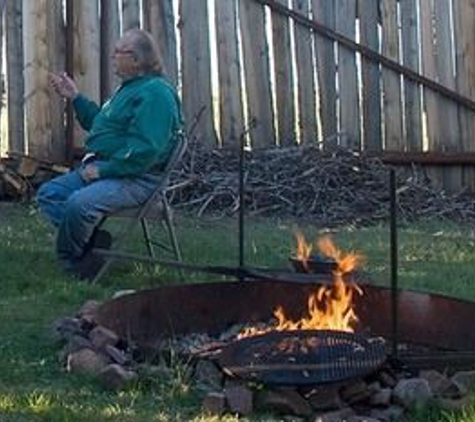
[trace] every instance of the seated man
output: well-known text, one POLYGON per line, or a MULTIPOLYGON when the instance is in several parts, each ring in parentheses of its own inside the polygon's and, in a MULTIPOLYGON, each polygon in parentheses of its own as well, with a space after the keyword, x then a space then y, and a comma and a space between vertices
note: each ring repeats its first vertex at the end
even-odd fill
POLYGON ((161 181, 160 173, 167 161, 173 149, 176 131, 181 128, 182 122, 180 102, 175 89, 164 80, 162 66, 155 43, 149 33, 138 29, 133 29, 126 32, 116 44, 113 54, 115 72, 121 79, 121 84, 109 100, 100 107, 79 93, 74 81, 65 74, 51 75, 51 84, 60 95, 72 102, 78 120, 88 134, 85 140, 86 155, 77 169, 41 185, 37 195, 37 201, 41 212, 58 228, 56 244, 57 256, 64 269, 82 279, 92 280, 103 263, 102 259, 89 253, 93 246, 110 247, 111 239, 107 232, 95 229, 104 215, 124 208, 137 206, 145 202, 161 181))

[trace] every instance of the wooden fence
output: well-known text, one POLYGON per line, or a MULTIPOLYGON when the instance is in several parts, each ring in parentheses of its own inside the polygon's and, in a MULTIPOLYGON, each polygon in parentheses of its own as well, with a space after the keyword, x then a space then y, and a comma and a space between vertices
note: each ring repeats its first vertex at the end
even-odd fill
POLYGON ((42 159, 65 161, 73 146, 80 147, 82 135, 77 127, 67 135, 66 105, 48 88, 48 72, 69 69, 82 91, 99 101, 107 96, 118 82, 111 69, 110 54, 116 39, 128 28, 142 27, 150 31, 157 40, 171 78, 180 88, 188 126, 200 115, 194 134, 199 141, 213 147, 235 148, 245 130, 253 148, 315 143, 328 150, 337 146, 379 153, 395 153, 413 157, 434 157, 427 168, 428 174, 450 190, 475 187, 475 145, 475 0, 33 0, 6 0, 2 21, 4 85, 1 150, 28 154, 42 159))

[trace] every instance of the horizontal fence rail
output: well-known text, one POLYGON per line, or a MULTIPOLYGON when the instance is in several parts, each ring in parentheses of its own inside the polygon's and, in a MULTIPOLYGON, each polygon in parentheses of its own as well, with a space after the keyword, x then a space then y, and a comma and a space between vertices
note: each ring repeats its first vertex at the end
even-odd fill
POLYGON ((63 162, 71 159, 74 150, 81 147, 84 134, 74 121, 71 107, 56 96, 49 87, 48 72, 66 71, 74 77, 81 91, 99 102, 104 101, 119 82, 113 71, 110 54, 117 39, 129 28, 140 27, 150 31, 157 42, 170 79, 179 89, 188 126, 194 125, 193 138, 211 148, 237 148, 244 133, 252 148, 314 144, 326 151, 336 147, 400 157, 400 164, 421 161, 432 179, 449 190, 475 190, 475 168, 472 161, 455 157, 473 156, 475 148, 475 5, 472 0, 53 0, 0 0, 2 51, 2 90, 0 154, 11 152, 31 155, 37 158, 63 162), (435 157, 451 156, 450 161, 435 157), (432 160, 424 160, 424 154, 429 154, 432 160))

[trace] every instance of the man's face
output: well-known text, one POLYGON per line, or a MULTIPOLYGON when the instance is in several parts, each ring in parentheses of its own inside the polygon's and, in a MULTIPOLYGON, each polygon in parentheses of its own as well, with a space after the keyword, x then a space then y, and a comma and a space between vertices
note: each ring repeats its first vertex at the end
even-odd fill
POLYGON ((121 78, 126 79, 137 75, 139 67, 138 62, 134 53, 133 46, 132 37, 126 33, 123 37, 118 40, 112 53, 114 70, 115 74, 121 78))

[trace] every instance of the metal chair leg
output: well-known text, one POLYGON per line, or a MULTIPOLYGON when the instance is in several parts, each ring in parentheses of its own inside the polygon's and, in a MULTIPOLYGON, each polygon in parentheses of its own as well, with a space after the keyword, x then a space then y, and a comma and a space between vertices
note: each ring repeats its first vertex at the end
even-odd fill
POLYGON ((153 245, 152 237, 151 236, 150 229, 147 222, 145 218, 141 218, 141 224, 145 242, 150 257, 154 258, 155 256, 153 245))
POLYGON ((163 197, 163 202, 164 210, 163 208, 164 219, 167 229, 170 241, 173 251, 176 260, 180 262, 182 261, 181 252, 179 247, 177 238, 174 226, 172 219, 171 212, 167 199, 163 197))
MULTIPOLYGON (((112 243, 111 250, 118 249, 119 251, 126 239, 126 236, 130 234, 137 225, 139 221, 139 218, 134 218, 129 220, 130 221, 120 233, 120 234, 116 236, 116 241, 112 243)), ((105 258, 105 262, 92 281, 92 284, 97 283, 105 274, 115 259, 114 257, 110 256, 105 258)))
MULTIPOLYGON (((164 219, 167 229, 170 241, 173 251, 175 255, 175 259, 179 262, 182 262, 182 257, 177 238, 175 228, 173 223, 172 214, 167 200, 164 196, 163 200, 163 204, 164 210, 163 208, 164 219)), ((184 273, 180 268, 179 271, 180 281, 185 281, 184 273)))

